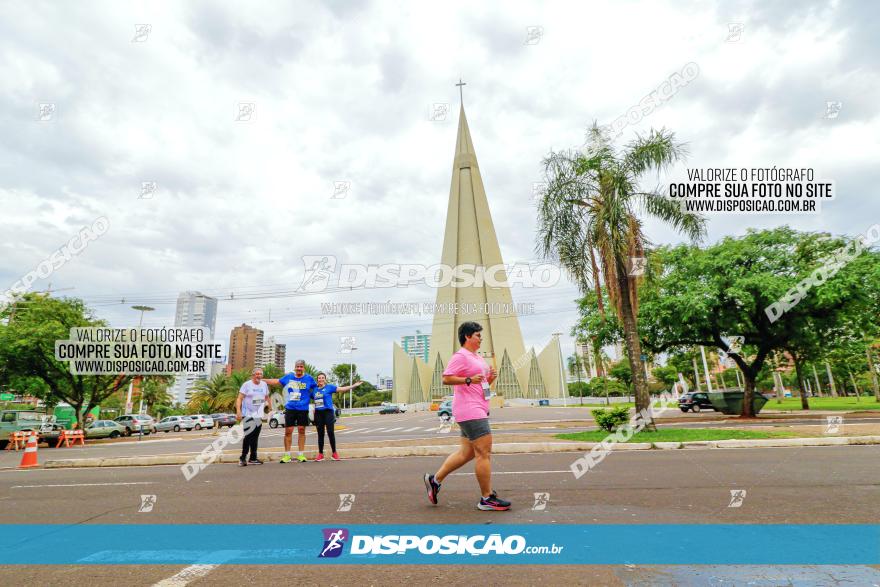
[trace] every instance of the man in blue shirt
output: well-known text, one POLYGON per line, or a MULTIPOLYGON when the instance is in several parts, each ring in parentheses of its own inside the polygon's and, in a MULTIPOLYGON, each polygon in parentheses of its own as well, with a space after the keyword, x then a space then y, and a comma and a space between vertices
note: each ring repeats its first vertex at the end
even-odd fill
POLYGON ((296 360, 294 372, 285 375, 279 379, 263 379, 269 385, 279 385, 283 387, 285 401, 285 430, 284 441, 285 453, 280 460, 281 463, 288 463, 292 460, 290 455, 293 427, 298 427, 298 462, 307 462, 304 455, 306 428, 309 423, 309 404, 317 385, 314 379, 305 372, 305 360, 296 360))

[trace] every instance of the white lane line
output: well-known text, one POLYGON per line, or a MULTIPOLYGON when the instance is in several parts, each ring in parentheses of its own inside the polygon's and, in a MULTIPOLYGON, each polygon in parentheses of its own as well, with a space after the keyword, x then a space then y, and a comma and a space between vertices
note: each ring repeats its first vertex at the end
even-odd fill
POLYGON ((216 564, 196 564, 185 568, 174 575, 156 583, 153 587, 183 587, 193 580, 203 577, 220 565, 216 564))
POLYGON ((156 484, 156 482, 109 482, 107 483, 93 483, 71 484, 55 484, 33 485, 21 485, 11 486, 12 489, 19 488, 30 488, 53 487, 70 487, 93 486, 118 486, 139 485, 156 484))
POLYGON ((371 429, 366 429, 363 431, 367 432, 372 433, 380 431, 385 430, 384 426, 379 428, 371 429))
MULTIPOLYGON (((566 470, 558 470, 536 471, 492 471, 492 475, 528 474, 544 474, 565 473, 572 474, 572 469, 566 470)), ((475 473, 453 473, 449 475, 456 476, 471 476, 475 473)))
POLYGON ((391 428, 384 431, 387 433, 395 431, 401 430, 404 428, 402 427, 394 427, 396 428, 391 428))
POLYGON ((424 427, 418 426, 420 427, 414 427, 403 431, 406 432, 410 432, 418 430, 420 430, 424 427))

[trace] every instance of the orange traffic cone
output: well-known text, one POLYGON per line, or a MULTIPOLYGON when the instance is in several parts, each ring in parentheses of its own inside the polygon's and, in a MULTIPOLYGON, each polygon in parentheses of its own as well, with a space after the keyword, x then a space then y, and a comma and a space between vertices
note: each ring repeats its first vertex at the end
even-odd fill
POLYGON ((22 460, 18 468, 27 468, 38 467, 37 452, 37 437, 33 434, 29 436, 27 444, 23 454, 22 460))

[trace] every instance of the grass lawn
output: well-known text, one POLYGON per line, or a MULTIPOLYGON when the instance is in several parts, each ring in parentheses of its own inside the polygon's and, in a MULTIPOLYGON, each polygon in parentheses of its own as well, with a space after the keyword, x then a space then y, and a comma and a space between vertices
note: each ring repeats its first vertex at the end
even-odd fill
MULTIPOLYGON (((809 398, 809 405, 811 410, 827 410, 850 411, 876 410, 880 411, 880 404, 875 400, 873 396, 868 397, 863 396, 858 400, 854 397, 826 398, 809 398)), ((784 398, 780 404, 776 399, 772 399, 767 402, 762 410, 779 410, 786 411, 801 410, 801 402, 800 398, 784 398)))
MULTIPOLYGON (((791 438, 797 436, 789 432, 744 430, 706 429, 687 429, 661 428, 655 432, 642 431, 631 438, 628 442, 675 442, 694 441, 756 439, 777 438, 791 438)), ((596 431, 586 431, 574 433, 558 434, 557 438, 568 440, 591 442, 599 442, 610 434, 602 429, 596 431)))

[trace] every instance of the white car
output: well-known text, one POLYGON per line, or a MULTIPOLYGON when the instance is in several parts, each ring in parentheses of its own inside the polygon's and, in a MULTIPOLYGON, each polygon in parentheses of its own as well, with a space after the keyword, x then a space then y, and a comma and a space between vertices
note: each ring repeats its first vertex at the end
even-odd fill
POLYGON ((157 431, 162 431, 166 433, 170 431, 178 432, 182 429, 187 430, 192 430, 195 425, 195 421, 191 418, 187 416, 168 416, 156 424, 157 431))
POLYGON ((195 422, 194 426, 195 430, 201 430, 202 428, 213 429, 214 425, 213 419, 210 415, 197 414, 188 416, 195 422))
MULTIPOLYGON (((283 410, 277 410, 271 413, 268 420, 270 428, 285 427, 285 411, 283 410)), ((314 425, 314 417, 315 409, 314 404, 309 404, 309 425, 314 425)))

